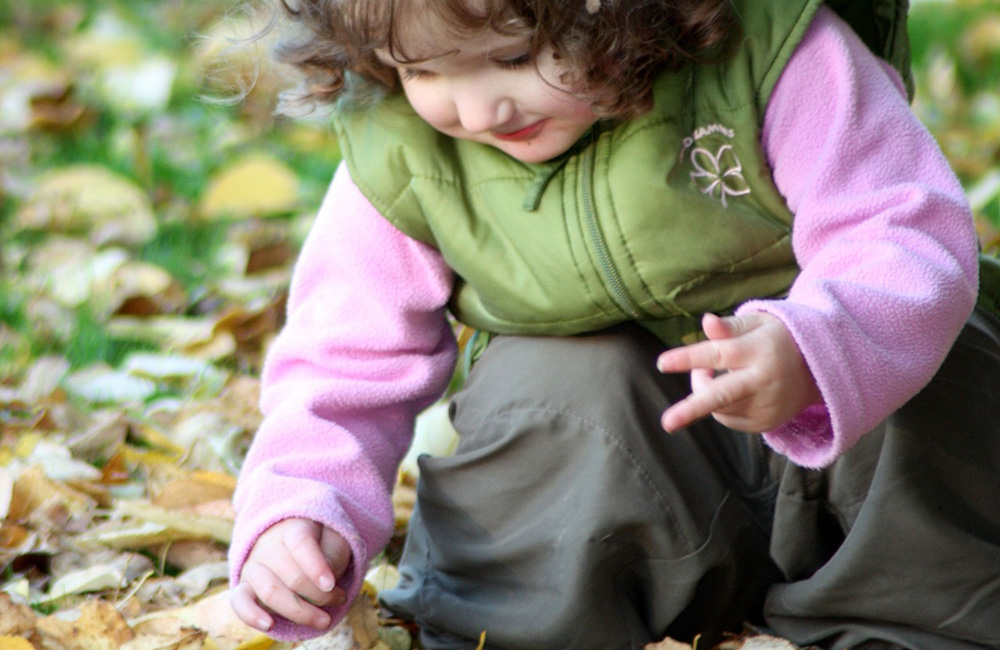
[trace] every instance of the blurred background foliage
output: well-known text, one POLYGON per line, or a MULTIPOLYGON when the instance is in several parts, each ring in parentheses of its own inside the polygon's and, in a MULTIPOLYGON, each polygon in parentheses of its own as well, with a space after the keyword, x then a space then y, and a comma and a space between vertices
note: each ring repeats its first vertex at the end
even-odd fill
MULTIPOLYGON (((266 24, 266 14, 225 0, 0 0, 0 385, 16 383, 39 355, 61 355, 76 369, 97 363, 115 367, 137 350, 178 352, 250 374, 259 368, 261 350, 279 325, 289 270, 340 153, 322 118, 291 120, 273 116, 274 97, 287 73, 264 64, 269 42, 240 42, 266 24)), ((917 86, 914 109, 933 132, 967 188, 986 248, 997 248, 1000 223, 1000 0, 923 1, 913 5, 910 26, 917 86)))

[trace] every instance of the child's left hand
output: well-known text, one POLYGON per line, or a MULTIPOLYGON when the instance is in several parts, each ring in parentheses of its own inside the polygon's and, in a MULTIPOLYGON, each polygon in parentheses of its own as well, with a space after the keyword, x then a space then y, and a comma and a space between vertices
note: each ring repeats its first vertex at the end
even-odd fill
POLYGON ((709 340, 665 351, 659 358, 657 365, 662 372, 691 372, 692 394, 670 407, 662 416, 662 426, 670 433, 709 415, 729 428, 756 433, 772 430, 792 419, 806 407, 823 401, 814 379, 796 343, 781 320, 764 312, 752 312, 739 317, 721 318, 713 314, 705 314, 702 325, 709 340))

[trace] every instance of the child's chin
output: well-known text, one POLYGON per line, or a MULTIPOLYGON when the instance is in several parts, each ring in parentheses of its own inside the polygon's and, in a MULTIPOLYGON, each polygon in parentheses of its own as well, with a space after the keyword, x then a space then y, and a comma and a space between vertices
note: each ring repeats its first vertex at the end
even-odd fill
POLYGON ((567 151, 569 147, 546 146, 540 143, 526 142, 519 143, 498 143, 493 146, 523 163, 541 163, 550 160, 559 156, 567 151))

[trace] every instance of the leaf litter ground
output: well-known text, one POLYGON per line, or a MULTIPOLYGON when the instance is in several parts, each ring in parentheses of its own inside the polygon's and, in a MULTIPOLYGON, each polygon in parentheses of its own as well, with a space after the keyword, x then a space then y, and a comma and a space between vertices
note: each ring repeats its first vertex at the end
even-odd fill
MULTIPOLYGON (((259 422, 257 403, 261 358, 281 324, 291 266, 340 153, 327 127, 319 120, 290 121, 271 114, 281 73, 262 63, 267 45, 234 46, 263 23, 260 17, 218 1, 169 0, 157 3, 64 1, 0 5, 0 361, 0 648, 260 649, 284 646, 239 623, 228 609, 225 553, 232 526, 231 494, 243 455, 259 422)), ((985 250, 1000 247, 1000 26, 996 3, 967 2, 915 6, 912 28, 919 86, 914 108, 933 131, 969 190, 985 250)), ((405 462, 393 499, 399 532, 343 625, 302 648, 410 649, 415 630, 380 616, 372 596, 398 579, 393 562, 414 502, 412 454, 405 462)), ((418 449, 447 454, 455 442, 442 405, 435 406, 418 422, 418 449)), ((728 650, 787 650, 789 642, 750 631, 719 646, 728 650)), ((682 650, 693 645, 666 638, 648 650, 682 650)))

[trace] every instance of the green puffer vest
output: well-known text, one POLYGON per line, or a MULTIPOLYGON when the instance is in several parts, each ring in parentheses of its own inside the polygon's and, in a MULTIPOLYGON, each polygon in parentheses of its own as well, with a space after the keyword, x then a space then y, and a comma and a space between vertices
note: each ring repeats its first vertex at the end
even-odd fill
MULTIPOLYGON (((343 153, 355 183, 378 211, 405 234, 438 248, 458 276, 450 306, 459 321, 487 332, 566 335, 604 328, 628 320, 639 321, 671 346, 689 341, 700 333, 699 316, 706 312, 727 313, 749 298, 783 296, 798 273, 790 242, 792 216, 773 183, 759 140, 765 107, 778 78, 822 0, 790 0, 782 3, 735 0, 745 40, 733 57, 720 64, 696 65, 660 76, 655 85, 655 109, 637 119, 616 124, 599 123, 566 154, 545 164, 523 164, 491 147, 444 137, 419 119, 401 94, 390 95, 373 109, 340 110, 335 120, 343 153)), ((905 30, 888 35, 897 41, 886 51, 905 52, 905 30)), ((901 3, 874 0, 876 6, 901 3)))

